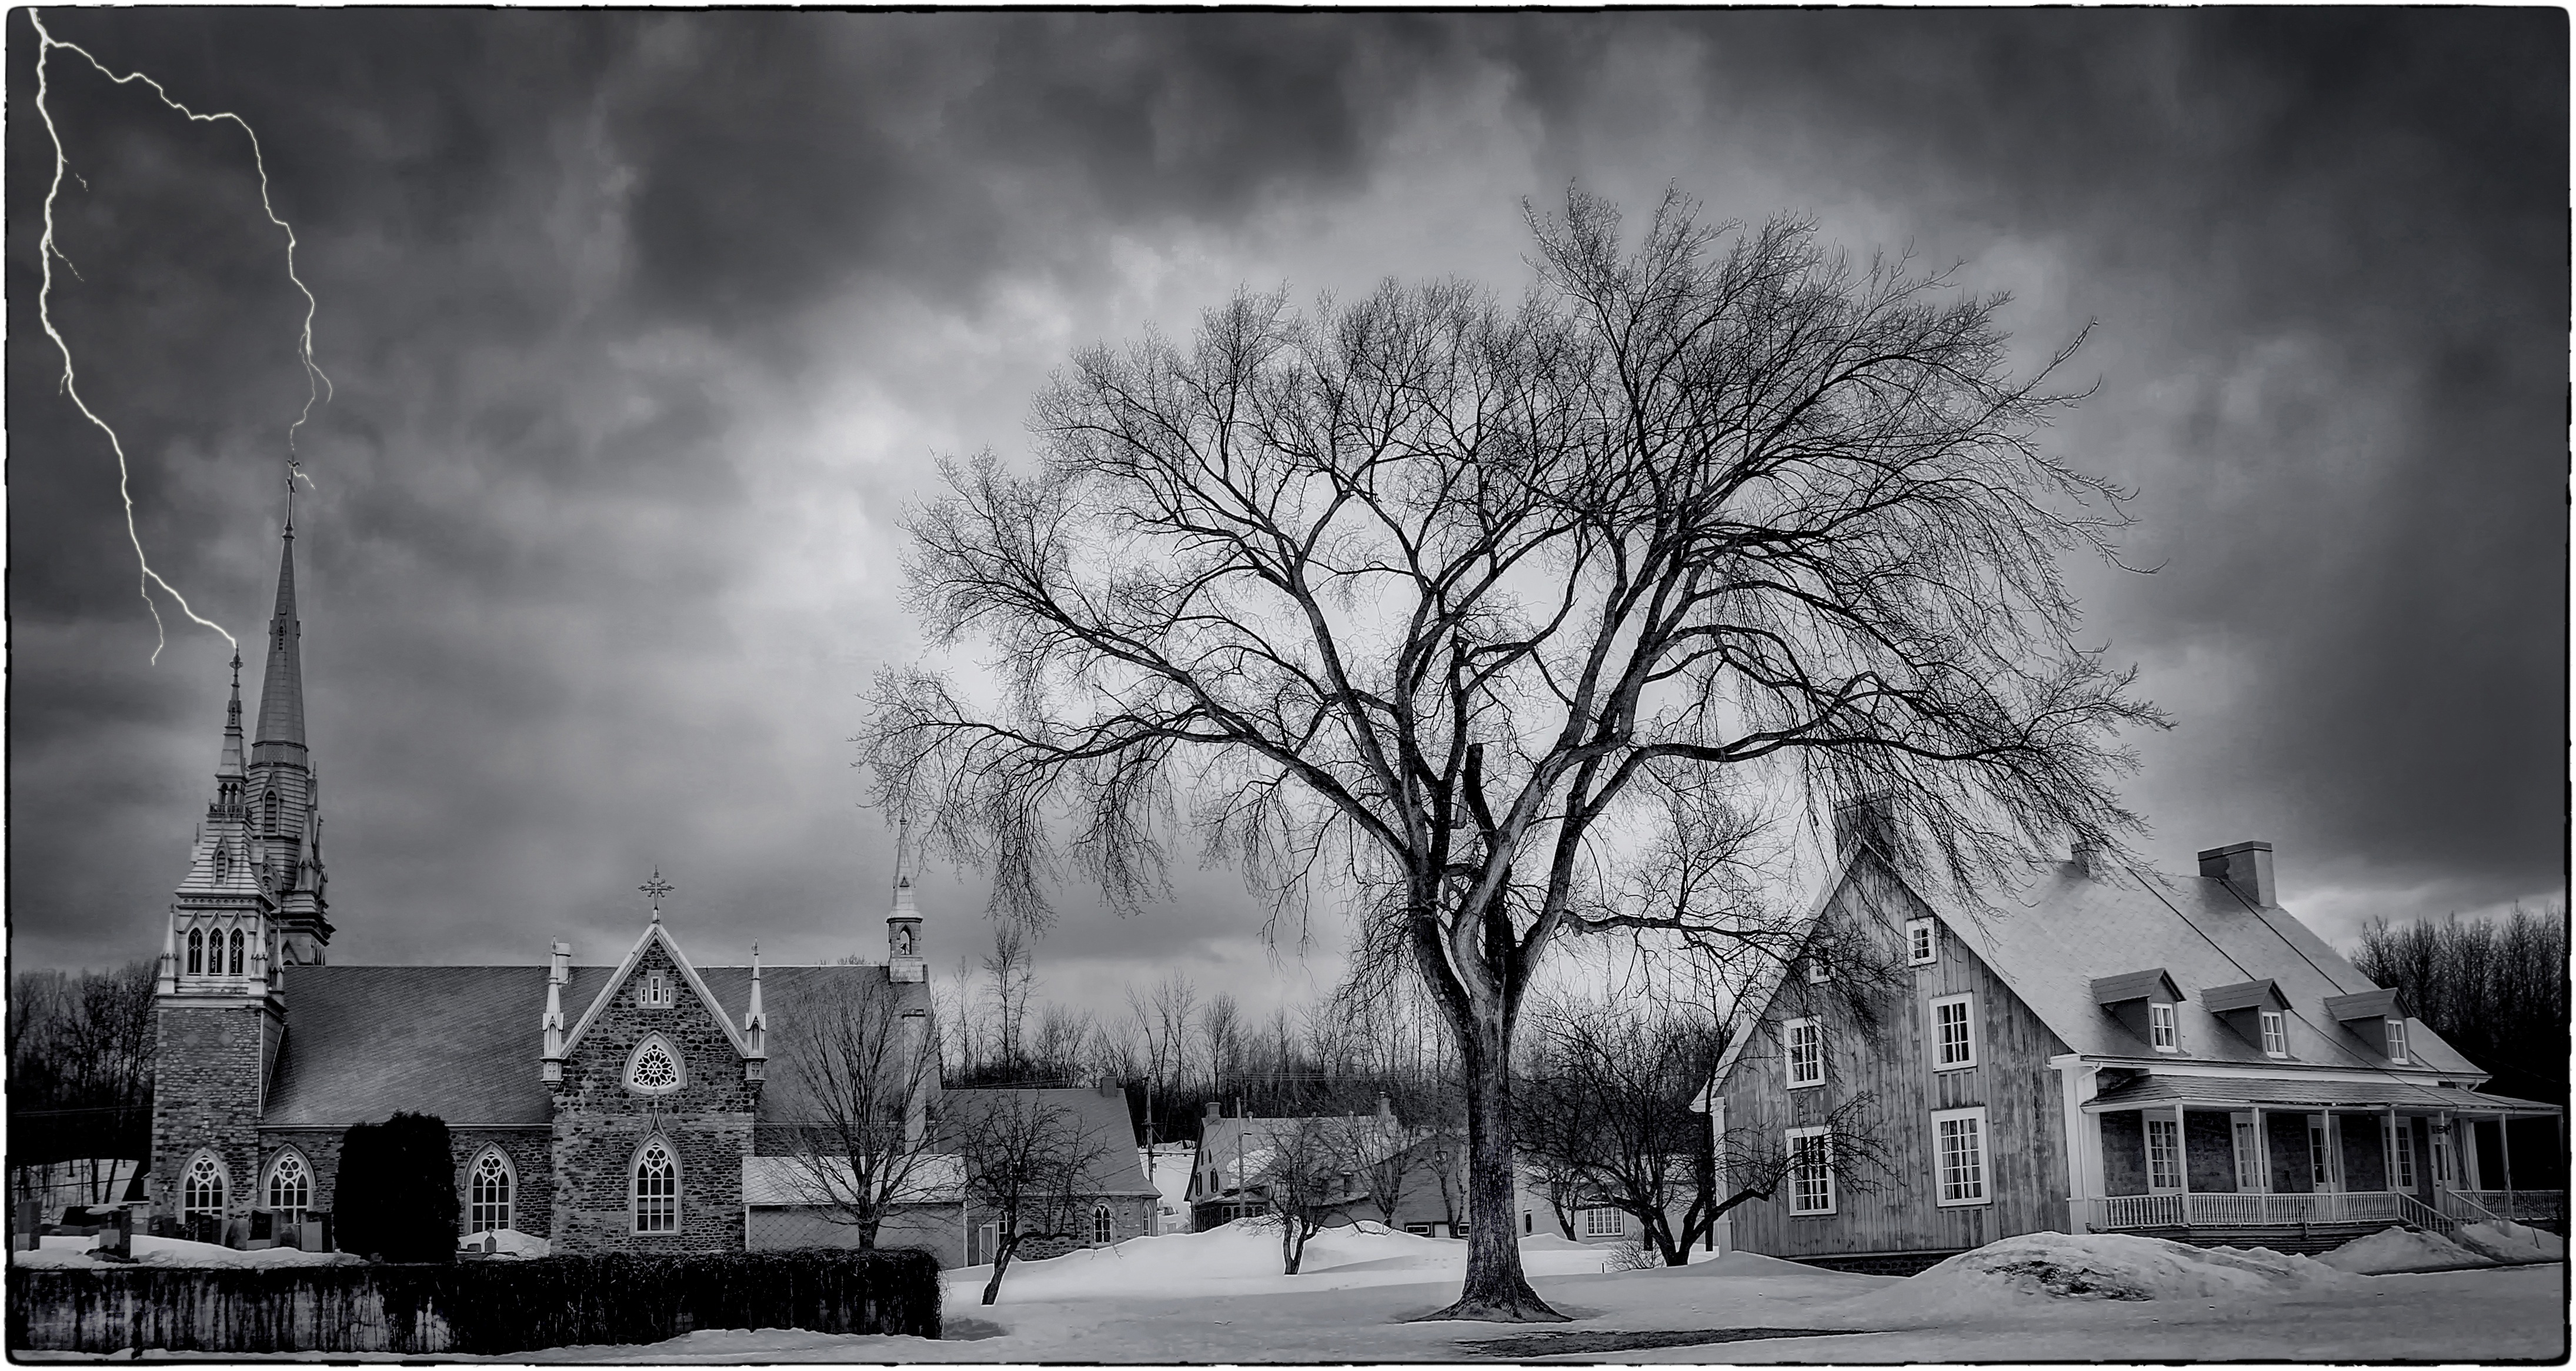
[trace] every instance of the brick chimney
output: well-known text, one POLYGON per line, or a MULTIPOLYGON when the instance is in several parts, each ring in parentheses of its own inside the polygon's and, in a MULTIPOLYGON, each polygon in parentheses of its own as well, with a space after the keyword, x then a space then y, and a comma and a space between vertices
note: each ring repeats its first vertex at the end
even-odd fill
POLYGON ((1222 1117, 1222 1105, 1220 1100, 1209 1100, 1204 1103, 1203 1121, 1208 1122, 1216 1121, 1222 1117))
POLYGON ((2199 871, 2202 877, 2221 880, 2252 906, 2276 907, 2272 845, 2267 841, 2254 840, 2198 852, 2199 871))

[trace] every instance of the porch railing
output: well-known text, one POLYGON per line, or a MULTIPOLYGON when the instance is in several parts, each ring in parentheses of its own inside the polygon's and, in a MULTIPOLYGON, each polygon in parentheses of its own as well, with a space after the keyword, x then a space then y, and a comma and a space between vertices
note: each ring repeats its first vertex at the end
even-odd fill
POLYGON ((2432 1206, 2402 1192, 2223 1193, 2169 1193, 2076 1200, 2076 1218, 2088 1231, 2107 1232, 2166 1227, 2290 1227, 2315 1224, 2409 1224, 2448 1235, 2460 1225, 2509 1219, 2527 1224, 2560 1224, 2566 1219, 2565 1191, 2436 1191, 2432 1206))
POLYGON ((2462 1222, 2491 1222, 2509 1220, 2526 1224, 2561 1224, 2566 1219, 2566 1192, 2562 1190, 2517 1190, 2463 1190, 2443 1192, 2445 1212, 2462 1222))

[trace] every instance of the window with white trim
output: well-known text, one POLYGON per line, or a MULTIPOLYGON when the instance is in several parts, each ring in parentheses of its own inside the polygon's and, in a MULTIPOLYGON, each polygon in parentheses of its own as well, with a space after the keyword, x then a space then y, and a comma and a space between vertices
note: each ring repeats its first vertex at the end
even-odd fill
POLYGON ((637 1001, 641 1007, 668 1008, 674 1003, 669 972, 657 970, 646 973, 639 984, 637 1001))
POLYGON ((1816 1215, 1835 1213, 1836 1199, 1831 1162, 1829 1129, 1822 1127, 1788 1129, 1785 1136, 1789 1158, 1790 1212, 1794 1215, 1816 1215))
POLYGON ((1933 920, 1928 917, 1907 920, 1904 926, 1908 952, 1908 965, 1926 965, 1937 961, 1937 938, 1933 920))
POLYGON ((277 1212, 278 1222, 290 1225, 302 1224, 311 1203, 312 1186, 310 1173, 303 1156, 289 1149, 272 1162, 266 1189, 266 1206, 277 1212))
POLYGON ((1788 1087, 1794 1089, 1824 1085, 1825 1075, 1822 1024, 1814 1019, 1791 1019, 1784 1024, 1787 1044, 1788 1087))
POLYGON ((633 1232, 640 1234, 675 1234, 679 1232, 678 1175, 676 1160, 663 1140, 656 1136, 638 1153, 632 1172, 633 1232))
POLYGON ((2170 1002, 2155 1001, 2148 1004, 2151 1046, 2158 1052, 2178 1052, 2178 1040, 2175 1006, 2170 1002))
POLYGON ((191 975, 203 974, 204 932, 200 929, 191 929, 187 939, 187 972, 191 975))
POLYGON ((191 1162, 182 1179, 182 1219, 205 1213, 220 1219, 225 1211, 226 1183, 222 1165, 211 1152, 200 1152, 191 1162))
POLYGON ((506 1158, 495 1148, 486 1148, 475 1161, 469 1174, 469 1232, 478 1233, 510 1229, 514 1227, 513 1201, 514 1179, 506 1158))
POLYGON ((677 1090, 684 1084, 685 1078, 678 1051, 658 1033, 649 1036, 639 1045, 630 1059, 626 1080, 628 1088, 647 1094, 662 1094, 677 1090))
POLYGON ((2405 1019, 2391 1017, 2385 1020, 2385 1038, 2388 1059, 2395 1064, 2407 1064, 2409 1059, 2405 1019))
POLYGON ((1963 994, 1936 999, 1931 1002, 1936 1070, 1950 1070, 1976 1066, 1977 1060, 1974 1026, 1974 994, 1963 994))
POLYGON ((2263 1050, 2267 1057, 2278 1058, 2288 1058, 2285 1015, 2279 1011, 2266 1010, 2259 1013, 2261 1042, 2263 1050))
POLYGON ((1989 1202, 1985 1163, 1987 1112, 1983 1106, 1933 1113, 1936 1142, 1937 1205, 1946 1206, 1981 1204, 1989 1202))
POLYGON ((2149 1117, 2145 1122, 2150 1192, 2178 1191, 2181 1187, 2181 1160, 2180 1127, 2178 1119, 2149 1117))
POLYGON ((2455 1187, 2456 1183, 2451 1138, 2446 1130, 2438 1128, 2431 1135, 2431 1147, 2436 1185, 2446 1189, 2455 1187))
POLYGON ((1825 961, 1820 957, 1811 953, 1804 960, 1804 980, 1811 985, 1823 985, 1830 981, 1830 971, 1825 961))
POLYGON ((2392 1155, 2396 1187, 2402 1191, 2412 1191, 2416 1186, 2416 1175, 2414 1137, 2411 1121, 2403 1119, 2392 1119, 2393 1142, 2392 1155))
POLYGON ((1613 1238, 1625 1236, 1627 1215, 1621 1210, 1605 1207, 1595 1207, 1584 1210, 1584 1233, 1587 1238, 1613 1238))
POLYGON ((2332 1158, 2327 1121, 2324 1116, 2310 1116, 2309 1129, 2312 1183, 2317 1189, 2326 1189, 2332 1185, 2332 1158))

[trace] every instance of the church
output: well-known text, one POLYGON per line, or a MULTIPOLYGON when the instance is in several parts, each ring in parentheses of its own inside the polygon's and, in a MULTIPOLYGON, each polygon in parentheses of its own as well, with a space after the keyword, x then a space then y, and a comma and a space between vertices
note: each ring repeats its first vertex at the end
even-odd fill
MULTIPOLYGON (((881 963, 760 967, 695 964, 662 917, 658 871, 642 929, 613 965, 576 965, 574 948, 555 941, 544 963, 496 966, 333 966, 317 774, 306 743, 291 513, 285 528, 256 723, 245 748, 238 652, 214 789, 171 910, 158 964, 151 1176, 155 1213, 177 1229, 237 1245, 319 1232, 309 1217, 331 1211, 339 1145, 348 1128, 402 1111, 438 1116, 450 1128, 463 1233, 509 1232, 545 1239, 551 1252, 725 1250, 857 1241, 853 1232, 773 1184, 815 1110, 798 1072, 771 1072, 773 1054, 794 1055, 802 1010, 864 1003, 909 1033, 931 1033, 932 1004, 911 881, 899 874, 881 963)), ((1150 1232, 1155 1193, 1139 1165, 1123 1092, 1035 1089, 1098 1141, 1081 1241, 1105 1243, 1150 1232)), ((952 1267, 990 1254, 993 1226, 950 1183, 922 1190, 883 1244, 925 1246, 952 1267)))

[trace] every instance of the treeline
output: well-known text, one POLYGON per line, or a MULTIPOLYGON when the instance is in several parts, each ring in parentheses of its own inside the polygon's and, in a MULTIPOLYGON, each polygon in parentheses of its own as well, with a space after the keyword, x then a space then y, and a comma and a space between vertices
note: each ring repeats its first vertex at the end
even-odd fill
POLYGON ((1383 1094, 1406 1124, 1437 1128, 1461 1118, 1454 1055, 1439 1024, 1417 992, 1338 992, 1296 1010, 1282 1005, 1264 1016, 1246 1011, 1231 993, 1204 995, 1189 977, 1175 970, 1150 986, 1130 987, 1123 1010, 1105 1015, 1041 1000, 1033 950, 1017 929, 999 928, 991 954, 960 965, 937 989, 944 1080, 953 1087, 1114 1082, 1126 1085, 1141 1140, 1180 1142, 1196 1140, 1207 1102, 1220 1102, 1228 1114, 1283 1116, 1371 1112, 1383 1094))
POLYGON ((2532 912, 2518 905, 2502 918, 2425 920, 2393 925, 2382 916, 2364 928, 2352 960, 2356 968, 2382 986, 2398 990, 2409 1011, 2494 1077, 2488 1090, 2565 1105, 2569 1100, 2568 933, 2565 904, 2532 912))
POLYGON ((22 971, 12 977, 6 1017, 10 1125, 9 1159, 13 1167, 97 1157, 141 1158, 148 1155, 154 1025, 154 962, 141 959, 116 970, 69 973, 56 970, 22 971))

